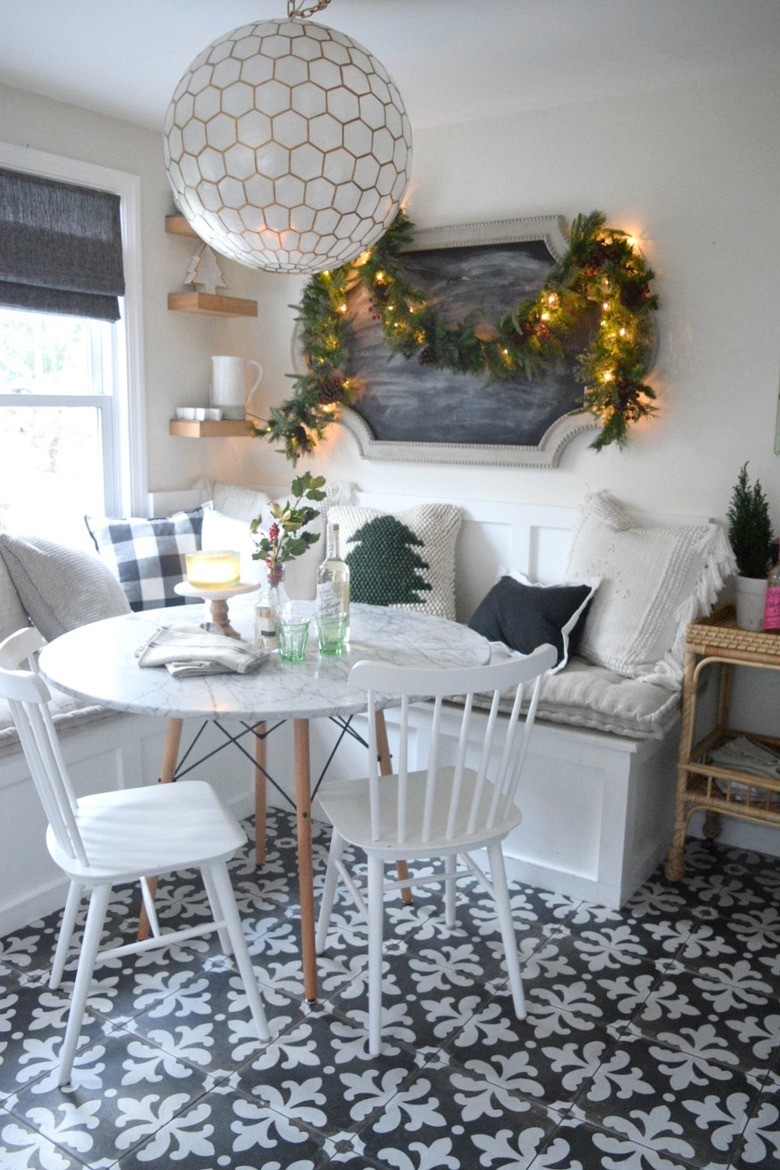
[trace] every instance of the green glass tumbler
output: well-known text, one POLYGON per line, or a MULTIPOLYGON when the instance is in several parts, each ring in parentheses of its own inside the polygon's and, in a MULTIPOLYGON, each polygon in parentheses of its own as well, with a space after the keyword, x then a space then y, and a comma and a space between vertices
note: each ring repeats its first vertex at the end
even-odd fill
POLYGON ((317 636, 320 654, 333 656, 342 654, 344 647, 347 630, 348 620, 346 616, 337 615, 335 616, 318 616, 316 620, 317 626, 317 636))
POLYGON ((280 619, 276 618, 274 622, 277 644, 282 661, 299 662, 305 659, 309 635, 309 619, 284 618, 280 619))

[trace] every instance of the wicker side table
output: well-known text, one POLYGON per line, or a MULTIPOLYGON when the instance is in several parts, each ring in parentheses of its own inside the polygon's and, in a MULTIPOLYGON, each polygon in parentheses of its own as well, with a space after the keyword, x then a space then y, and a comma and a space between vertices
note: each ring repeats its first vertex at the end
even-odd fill
MULTIPOLYGON (((780 781, 767 779, 711 763, 708 754, 717 747, 743 733, 728 727, 732 669, 736 665, 780 671, 780 635, 747 631, 737 627, 733 608, 725 608, 690 625, 687 632, 682 693, 680 746, 674 832, 665 870, 669 880, 678 881, 684 876, 683 857, 687 824, 695 811, 705 811, 705 837, 715 838, 718 833, 719 813, 780 827, 780 781), (714 663, 721 666, 715 727, 697 742, 693 743, 697 694, 703 671, 714 663)), ((780 751, 780 739, 769 735, 756 735, 751 732, 750 739, 780 751)))

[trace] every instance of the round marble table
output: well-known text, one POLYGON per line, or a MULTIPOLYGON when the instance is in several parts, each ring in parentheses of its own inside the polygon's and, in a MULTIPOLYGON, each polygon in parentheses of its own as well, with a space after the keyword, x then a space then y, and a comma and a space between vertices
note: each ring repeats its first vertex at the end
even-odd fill
MULTIPOLYGON (((313 1001, 317 994, 311 837, 311 786, 309 752, 309 719, 332 716, 347 718, 366 708, 365 693, 348 685, 350 669, 360 659, 379 659, 409 666, 460 666, 487 663, 490 651, 488 641, 461 624, 411 611, 359 605, 351 606, 349 644, 342 657, 320 657, 313 636, 304 662, 288 664, 273 652, 259 670, 248 675, 224 674, 175 679, 164 667, 139 668, 135 652, 159 626, 204 621, 204 606, 189 606, 140 612, 99 621, 65 633, 43 648, 40 657, 40 672, 56 688, 74 696, 123 711, 158 715, 168 719, 168 735, 161 773, 163 782, 174 777, 184 719, 235 718, 257 724, 289 718, 294 723, 295 783, 301 899, 301 931, 305 997, 313 1001)), ((233 598, 230 607, 231 623, 247 642, 254 642, 254 595, 233 598)), ((387 744, 383 726, 379 731, 379 744, 387 744)))

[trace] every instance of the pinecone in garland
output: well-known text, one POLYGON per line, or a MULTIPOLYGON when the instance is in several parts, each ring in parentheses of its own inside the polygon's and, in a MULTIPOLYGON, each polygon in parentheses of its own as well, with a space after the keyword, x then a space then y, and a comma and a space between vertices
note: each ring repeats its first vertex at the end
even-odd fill
POLYGON ((323 379, 318 388, 317 400, 320 406, 325 406, 340 403, 343 399, 343 385, 342 380, 334 376, 323 379))
POLYGON ((307 431, 301 424, 292 430, 290 434, 290 438, 301 453, 305 453, 313 449, 313 444, 307 431))
POLYGON ((642 304, 649 299, 650 291, 648 283, 645 280, 641 279, 628 280, 624 282, 620 290, 620 300, 623 306, 629 309, 636 309, 642 304))
POLYGON ((421 366, 430 367, 435 366, 439 360, 439 355, 436 347, 432 344, 427 344, 421 348, 418 354, 418 361, 421 366))

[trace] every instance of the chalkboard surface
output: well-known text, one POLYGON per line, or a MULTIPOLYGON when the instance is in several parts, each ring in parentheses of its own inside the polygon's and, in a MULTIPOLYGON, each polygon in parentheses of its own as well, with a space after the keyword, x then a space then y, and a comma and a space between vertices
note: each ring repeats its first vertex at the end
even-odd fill
MULTIPOLYGON (((575 381, 571 362, 531 383, 518 375, 487 386, 487 375, 473 376, 422 366, 415 360, 389 354, 367 292, 359 285, 350 294, 345 336, 348 359, 345 373, 360 380, 364 390, 351 409, 359 414, 377 440, 403 442, 536 445, 554 421, 581 407, 583 387, 575 381)), ((477 309, 486 322, 494 323, 523 300, 538 293, 555 262, 543 240, 439 248, 405 253, 404 266, 411 282, 435 297, 446 322, 453 326, 477 309)))

